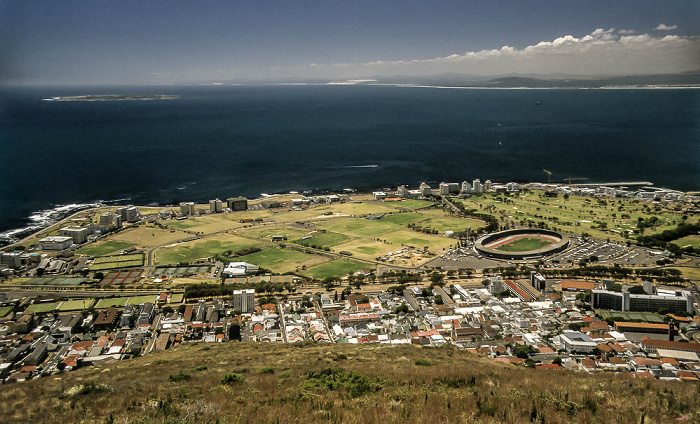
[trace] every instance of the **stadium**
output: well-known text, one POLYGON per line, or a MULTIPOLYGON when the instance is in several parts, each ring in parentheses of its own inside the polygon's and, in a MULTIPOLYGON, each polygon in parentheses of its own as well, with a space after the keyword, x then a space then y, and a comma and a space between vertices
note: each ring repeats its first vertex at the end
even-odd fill
POLYGON ((474 249, 479 253, 491 257, 501 259, 514 259, 518 260, 542 257, 554 254, 562 251, 569 247, 570 241, 568 237, 554 231, 539 229, 513 229, 489 234, 478 239, 474 245, 474 249))

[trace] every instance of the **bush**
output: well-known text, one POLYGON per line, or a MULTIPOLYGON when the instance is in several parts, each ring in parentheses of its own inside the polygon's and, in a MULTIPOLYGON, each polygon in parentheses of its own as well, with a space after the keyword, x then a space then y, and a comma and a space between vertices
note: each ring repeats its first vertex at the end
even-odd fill
POLYGON ((278 378, 289 378, 293 376, 293 373, 291 369, 290 369, 279 372, 277 375, 278 378))
POLYGON ((193 371, 198 372, 200 371, 204 371, 208 369, 209 368, 205 365, 200 365, 198 366, 193 368, 193 371))
POLYGON ((275 372, 275 367, 271 366, 265 366, 258 370, 258 374, 274 374, 275 372))
POLYGON ((172 382, 186 381, 190 380, 191 376, 182 372, 179 372, 181 373, 170 375, 168 379, 168 380, 172 382))
POLYGON ((308 389, 318 387, 326 388, 331 391, 338 390, 343 390, 352 397, 358 397, 381 390, 384 387, 385 381, 379 378, 370 378, 356 371, 347 371, 342 368, 331 369, 329 368, 319 372, 309 372, 303 388, 308 389))
POLYGON ((243 375, 233 372, 225 375, 221 382, 222 385, 232 385, 245 382, 245 378, 243 375))
POLYGON ((418 359, 415 361, 415 365, 422 366, 430 366, 435 365, 430 360, 424 359, 418 359))

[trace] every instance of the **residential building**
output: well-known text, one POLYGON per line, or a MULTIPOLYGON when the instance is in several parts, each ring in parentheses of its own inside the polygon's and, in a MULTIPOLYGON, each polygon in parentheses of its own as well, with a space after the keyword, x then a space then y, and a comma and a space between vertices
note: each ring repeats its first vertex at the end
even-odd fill
POLYGON ((40 250, 54 250, 61 251, 66 249, 73 245, 73 241, 72 237, 62 236, 49 236, 39 240, 39 244, 40 250))
POLYGON ((471 193, 472 189, 472 188, 471 184, 467 181, 463 181, 461 185, 461 191, 464 195, 465 194, 471 193))
POLYGON ((195 214, 195 204, 192 202, 181 202, 180 205, 180 214, 183 216, 194 216, 195 214))
POLYGON ((223 203, 219 198, 212 200, 209 201, 209 211, 212 213, 219 213, 223 211, 223 203))
POLYGON ((242 313, 251 313, 255 311, 255 289, 244 289, 242 290, 233 290, 233 309, 242 313))
POLYGON ((78 244, 85 243, 87 240, 88 233, 88 229, 83 227, 75 226, 65 227, 60 229, 60 236, 68 237, 72 238, 74 244, 78 244))
POLYGON ((483 193, 484 189, 482 184, 481 183, 480 179, 474 179, 472 183, 472 192, 475 193, 483 193))
POLYGON ((248 209, 248 202, 247 198, 243 197, 235 197, 227 199, 227 207, 232 211, 244 211, 248 209))

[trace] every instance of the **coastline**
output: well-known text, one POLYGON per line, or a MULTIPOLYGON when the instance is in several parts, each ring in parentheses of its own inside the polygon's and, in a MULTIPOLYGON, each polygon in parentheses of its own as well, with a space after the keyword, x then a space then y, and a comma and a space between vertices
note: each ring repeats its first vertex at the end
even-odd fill
MULTIPOLYGON (((118 203, 128 199, 117 199, 109 201, 101 201, 79 204, 73 203, 65 205, 60 205, 52 209, 48 209, 36 212, 29 217, 39 214, 44 216, 45 225, 33 224, 23 227, 9 229, 0 233, 0 251, 25 242, 39 233, 48 229, 65 223, 78 215, 87 211, 98 210, 107 207, 127 206, 125 203, 118 203), (53 220, 49 217, 58 213, 61 217, 53 220), (12 234, 20 234, 21 239, 15 238, 12 234), (62 213, 61 209, 68 210, 62 213)), ((281 196, 294 195, 307 198, 309 194, 318 195, 343 193, 346 189, 335 189, 318 189, 311 192, 296 191, 283 193, 260 193, 258 197, 247 199, 252 203, 258 202, 281 196)), ((617 182, 570 184, 571 187, 619 186, 623 185, 648 185, 649 182, 617 182)), ((177 204, 152 202, 141 205, 133 205, 139 208, 176 208, 177 204)), ((653 187, 653 182, 651 187, 645 186, 644 189, 655 191, 663 190, 691 196, 700 194, 700 191, 682 191, 657 187, 653 187)), ((364 194, 370 193, 379 186, 372 188, 366 187, 355 189, 350 193, 364 194)), ((206 205, 205 200, 200 202, 195 200, 195 204, 206 205)), ((523 184, 546 184, 535 182, 528 182, 523 184)), ((563 183, 555 183, 559 185, 563 183)))

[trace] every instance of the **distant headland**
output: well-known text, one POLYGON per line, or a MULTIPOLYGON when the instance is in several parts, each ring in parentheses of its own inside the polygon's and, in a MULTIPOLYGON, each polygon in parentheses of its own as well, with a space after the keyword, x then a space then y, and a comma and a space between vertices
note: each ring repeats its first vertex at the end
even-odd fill
POLYGON ((169 100, 178 99, 179 96, 172 95, 150 94, 134 94, 130 95, 116 94, 108 94, 104 95, 90 95, 70 96, 54 97, 41 99, 45 101, 114 101, 137 100, 169 100))

